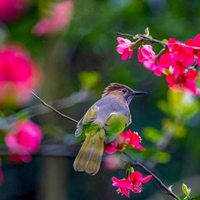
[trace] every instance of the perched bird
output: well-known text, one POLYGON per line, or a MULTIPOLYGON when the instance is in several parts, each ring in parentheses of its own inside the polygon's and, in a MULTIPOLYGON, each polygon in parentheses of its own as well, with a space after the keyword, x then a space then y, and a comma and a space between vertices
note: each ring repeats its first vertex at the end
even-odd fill
POLYGON ((104 144, 113 141, 131 122, 131 117, 129 107, 129 105, 134 96, 143 94, 146 92, 139 91, 135 91, 128 87, 128 86, 117 83, 112 83, 107 87, 106 87, 103 93, 102 98, 92 105, 77 125, 75 136, 79 137, 82 133, 85 137, 85 139, 74 162, 73 166, 75 170, 80 172, 83 171, 91 175, 95 175, 99 170, 104 150, 104 144))

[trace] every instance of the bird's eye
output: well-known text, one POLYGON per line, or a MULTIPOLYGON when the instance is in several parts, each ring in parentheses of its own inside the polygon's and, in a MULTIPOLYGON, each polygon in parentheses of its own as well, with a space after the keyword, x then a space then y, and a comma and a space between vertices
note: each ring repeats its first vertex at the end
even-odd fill
POLYGON ((123 94, 125 94, 129 91, 126 89, 124 89, 122 90, 123 94))

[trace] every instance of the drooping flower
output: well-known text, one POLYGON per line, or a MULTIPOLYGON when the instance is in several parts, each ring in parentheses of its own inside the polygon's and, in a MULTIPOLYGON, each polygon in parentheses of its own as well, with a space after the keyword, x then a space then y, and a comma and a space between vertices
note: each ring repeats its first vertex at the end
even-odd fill
POLYGON ((113 142, 108 144, 106 144, 105 148, 105 152, 109 154, 112 154, 118 151, 123 151, 127 148, 132 148, 137 149, 143 151, 146 149, 140 144, 142 140, 141 138, 137 132, 133 132, 130 130, 129 130, 125 132, 122 132, 118 138, 113 142))
POLYGON ((133 172, 132 172, 129 177, 130 178, 128 178, 132 185, 131 184, 132 188, 131 191, 134 193, 140 193, 142 190, 142 184, 145 183, 149 182, 152 178, 152 175, 149 175, 145 177, 143 177, 141 173, 137 171, 133 172))
POLYGON ((162 68, 160 68, 160 66, 156 63, 157 61, 157 56, 153 50, 152 46, 150 45, 144 45, 140 48, 138 48, 138 58, 139 62, 141 62, 145 67, 146 68, 151 71, 153 71, 155 75, 160 76, 162 75, 162 68))
POLYGON ((61 31, 66 28, 67 28, 70 22, 72 16, 73 8, 73 1, 71 0, 66 0, 61 2, 55 3, 49 6, 49 9, 46 15, 33 27, 33 31, 36 35, 40 36, 45 35, 51 35, 61 31))
POLYGON ((5 138, 5 142, 8 148, 10 155, 11 160, 26 162, 29 162, 31 159, 31 154, 36 153, 39 149, 43 134, 39 126, 32 122, 28 120, 24 120, 24 121, 17 122, 12 128, 6 135, 5 138))
POLYGON ((117 191, 117 192, 122 194, 123 195, 124 195, 129 198, 130 198, 130 192, 132 189, 131 182, 127 179, 124 178, 120 180, 115 177, 112 177, 113 186, 118 188, 117 191))
POLYGON ((132 191, 134 193, 141 193, 142 189, 142 184, 149 182, 152 178, 152 176, 150 175, 143 177, 141 173, 137 171, 133 171, 128 178, 124 178, 120 180, 115 177, 112 177, 113 186, 118 188, 117 191, 118 192, 125 196, 129 198, 130 196, 130 191, 132 191))
POLYGON ((6 22, 10 22, 14 20, 23 14, 26 9, 27 6, 29 2, 29 0, 1 0, 0 3, 0 21, 6 22))
POLYGON ((40 79, 39 72, 34 62, 27 52, 26 50, 19 46, 15 45, 7 45, 9 46, 4 46, 0 48, 0 104, 10 104, 8 103, 17 104, 23 104, 27 102, 30 98, 31 96, 29 91, 35 89, 38 85, 40 79))
POLYGON ((117 40, 118 44, 116 48, 116 50, 121 56, 121 60, 124 61, 131 58, 133 54, 133 51, 134 43, 127 39, 121 37, 117 37, 117 40))
POLYGON ((194 94, 198 93, 197 92, 196 80, 198 76, 198 72, 194 69, 185 69, 182 73, 176 74, 175 73, 167 75, 166 80, 170 88, 180 90, 184 90, 189 91, 194 94))

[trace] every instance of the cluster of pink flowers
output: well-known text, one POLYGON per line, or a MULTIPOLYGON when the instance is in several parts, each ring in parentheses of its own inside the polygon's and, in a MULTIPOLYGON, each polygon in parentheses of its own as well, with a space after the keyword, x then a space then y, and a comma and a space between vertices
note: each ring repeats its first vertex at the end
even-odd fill
MULTIPOLYGON (((148 44, 143 45, 138 48, 138 60, 143 64, 145 68, 153 72, 156 76, 166 75, 166 80, 170 88, 180 90, 189 91, 194 94, 197 94, 198 92, 196 81, 199 75, 197 69, 200 65, 200 33, 194 39, 190 39, 183 43, 171 37, 167 42, 164 51, 157 54, 154 51, 152 46, 148 44)), ((122 61, 132 57, 133 53, 133 47, 135 47, 134 43, 127 39, 119 37, 117 38, 118 44, 116 48, 117 52, 122 55, 122 61)))
POLYGON ((128 178, 118 179, 116 177, 112 177, 113 186, 118 188, 117 191, 118 192, 127 197, 130 198, 130 192, 136 193, 140 193, 142 190, 142 184, 149 182, 152 178, 152 176, 150 175, 143 177, 141 173, 137 171, 135 171, 131 173, 128 178))
POLYGON ((27 162, 31 161, 31 154, 36 153, 39 149, 40 145, 43 135, 41 130, 39 126, 32 122, 28 120, 22 120, 24 121, 17 122, 6 135, 5 140, 5 142, 8 148, 10 155, 10 160, 20 162, 27 162))
POLYGON ((129 130, 125 132, 122 132, 116 140, 111 143, 107 144, 106 144, 105 148, 105 152, 109 154, 112 154, 118 151, 123 151, 128 148, 132 148, 137 149, 143 151, 146 149, 140 144, 142 140, 138 133, 137 132, 133 132, 130 130, 129 130))
POLYGON ((40 36, 45 35, 51 35, 56 33, 62 30, 68 26, 72 16, 73 8, 73 1, 71 0, 66 0, 64 1, 52 4, 49 9, 46 16, 45 16, 34 26, 33 31, 36 35, 40 36))
POLYGON ((7 22, 13 21, 14 20, 24 13, 29 2, 29 0, 1 0, 0 3, 0 21, 7 22))
POLYGON ((39 82, 39 72, 33 60, 29 55, 25 49, 18 45, 7 45, 9 46, 4 46, 0 47, 0 104, 10 104, 8 103, 17 104, 23 104, 27 102, 30 98, 31 97, 30 92, 30 90, 32 90, 36 88, 39 82))

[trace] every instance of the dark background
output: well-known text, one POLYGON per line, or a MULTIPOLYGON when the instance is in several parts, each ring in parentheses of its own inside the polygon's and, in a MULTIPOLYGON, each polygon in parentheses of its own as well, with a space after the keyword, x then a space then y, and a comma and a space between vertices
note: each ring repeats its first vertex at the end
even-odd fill
MULTIPOLYGON (((128 85, 134 89, 147 91, 149 96, 136 98, 131 105, 131 109, 133 116, 133 122, 130 128, 139 132, 143 138, 143 145, 150 150, 143 155, 136 152, 137 157, 148 165, 153 166, 153 170, 168 186, 173 185, 172 189, 179 194, 183 182, 192 188, 192 195, 198 199, 200 194, 200 163, 199 100, 192 97, 183 105, 179 102, 187 97, 174 94, 174 99, 168 89, 164 77, 157 77, 143 67, 137 60, 136 52, 131 60, 122 62, 115 49, 116 43, 117 31, 131 34, 144 33, 144 28, 149 27, 152 36, 160 40, 174 37, 182 41, 195 36, 199 32, 200 22, 200 0, 186 0, 110 0, 104 1, 96 0, 74 0, 74 13, 70 25, 60 33, 53 36, 37 37, 30 31, 40 16, 40 9, 51 1, 33 0, 30 4, 27 11, 19 18, 11 23, 1 25, 1 29, 7 36, 7 42, 15 42, 20 43, 28 49, 30 53, 37 61, 43 73, 43 80, 38 94, 48 102, 52 103, 59 99, 69 96, 74 92, 85 91, 93 92, 87 100, 61 111, 79 120, 92 103, 99 98, 104 88, 111 82, 119 82, 128 85), (157 136, 152 140, 151 134, 158 132, 159 138, 165 140, 166 135, 170 132, 170 137, 166 144, 160 148, 157 136), (174 123, 179 111, 186 108, 191 111, 181 115, 181 119, 178 123, 174 123), (168 103, 168 107, 161 106, 163 101, 168 103), (166 120, 174 122, 168 126, 166 120)), ((126 173, 122 170, 110 171, 103 167, 95 177, 75 172, 72 167, 73 158, 42 156, 34 156, 33 161, 27 164, 12 164, 6 161, 2 164, 5 175, 5 182, 0 188, 0 200, 85 200, 126 199, 116 193, 111 181, 113 175, 123 179, 126 173)), ((75 125, 51 112, 47 114, 34 117, 33 120, 40 124, 45 134, 43 144, 62 145, 69 142, 66 135, 74 133, 75 125)), ((132 199, 160 200, 165 199, 170 199, 158 186, 156 182, 152 181, 144 186, 144 190, 141 194, 131 195, 132 199)), ((159 45, 155 45, 155 49, 159 49, 159 45)), ((37 104, 36 100, 31 104, 37 104)))

